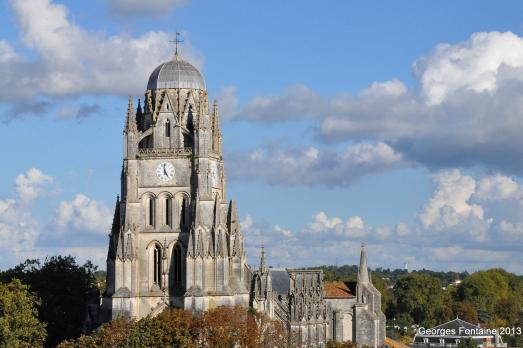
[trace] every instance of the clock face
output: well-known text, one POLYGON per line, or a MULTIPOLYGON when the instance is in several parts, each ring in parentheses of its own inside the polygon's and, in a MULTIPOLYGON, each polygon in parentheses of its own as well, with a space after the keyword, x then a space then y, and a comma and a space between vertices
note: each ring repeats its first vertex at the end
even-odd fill
POLYGON ((173 165, 167 162, 163 162, 158 165, 158 166, 156 170, 156 173, 159 179, 163 182, 167 182, 173 178, 175 173, 175 169, 173 165))

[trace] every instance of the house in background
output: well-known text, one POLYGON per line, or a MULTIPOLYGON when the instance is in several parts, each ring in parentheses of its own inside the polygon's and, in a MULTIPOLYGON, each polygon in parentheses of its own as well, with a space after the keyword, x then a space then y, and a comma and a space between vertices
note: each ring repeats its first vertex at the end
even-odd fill
POLYGON ((480 333, 479 331, 486 331, 487 329, 481 327, 457 318, 453 320, 430 329, 444 332, 453 332, 456 334, 426 334, 422 332, 415 335, 412 346, 421 348, 422 347, 442 347, 449 348, 456 347, 462 339, 472 338, 476 343, 478 347, 507 347, 506 343, 503 342, 499 334, 480 333))

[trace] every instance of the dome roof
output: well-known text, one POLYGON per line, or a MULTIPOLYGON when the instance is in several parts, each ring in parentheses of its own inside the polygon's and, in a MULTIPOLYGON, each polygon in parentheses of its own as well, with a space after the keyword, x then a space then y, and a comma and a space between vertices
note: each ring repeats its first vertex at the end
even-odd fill
POLYGON ((191 64, 177 57, 174 58, 174 59, 159 65, 152 73, 149 78, 147 89, 170 88, 185 88, 205 90, 206 88, 204 79, 201 73, 191 64))

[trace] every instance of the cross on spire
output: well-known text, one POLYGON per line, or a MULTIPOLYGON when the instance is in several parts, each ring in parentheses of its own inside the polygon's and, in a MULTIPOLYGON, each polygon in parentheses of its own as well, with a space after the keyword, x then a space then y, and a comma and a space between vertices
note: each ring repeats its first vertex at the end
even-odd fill
POLYGON ((168 41, 175 44, 175 57, 177 58, 179 57, 178 50, 178 44, 184 42, 180 33, 178 32, 176 32, 174 40, 172 40, 168 41))

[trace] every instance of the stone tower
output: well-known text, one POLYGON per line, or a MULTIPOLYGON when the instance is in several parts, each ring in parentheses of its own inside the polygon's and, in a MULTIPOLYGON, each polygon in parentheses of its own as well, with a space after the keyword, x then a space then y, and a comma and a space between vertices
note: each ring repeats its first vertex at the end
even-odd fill
POLYGON ((237 305, 248 306, 251 275, 246 263, 243 241, 237 210, 233 201, 226 202, 226 179, 223 160, 222 141, 217 102, 210 108, 204 78, 196 68, 175 54, 173 59, 158 66, 150 75, 143 105, 139 102, 135 109, 132 98, 129 99, 124 130, 124 152, 121 176, 121 197, 117 198, 107 257, 107 288, 101 308, 106 320, 120 316, 140 318, 150 314, 158 313, 167 306, 199 311, 222 305, 232 306, 237 305))

